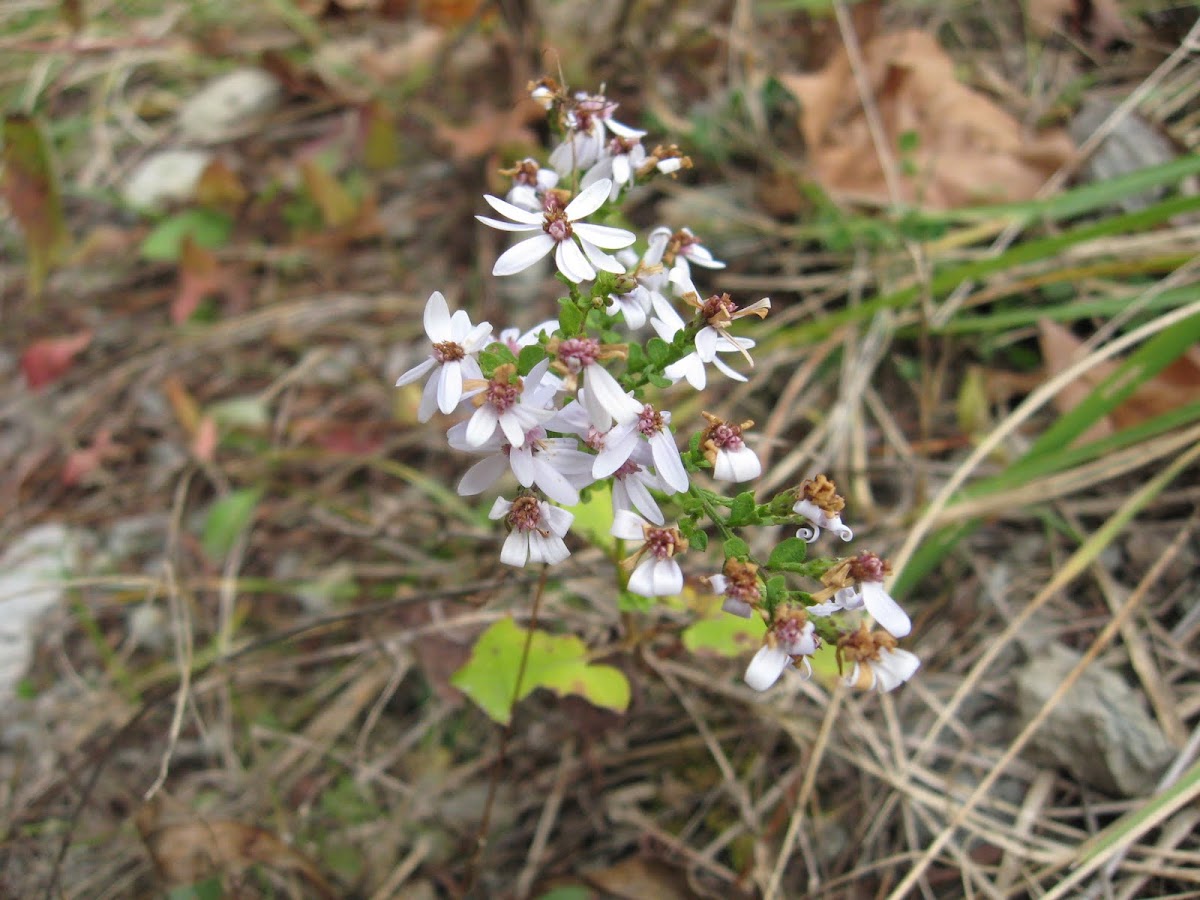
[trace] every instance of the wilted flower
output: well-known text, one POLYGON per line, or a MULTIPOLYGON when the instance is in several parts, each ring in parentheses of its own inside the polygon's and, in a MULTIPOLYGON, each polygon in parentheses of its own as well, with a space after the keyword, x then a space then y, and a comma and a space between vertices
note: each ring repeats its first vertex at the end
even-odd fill
POLYGON ((914 653, 897 647, 895 638, 886 633, 872 632, 863 624, 858 630, 844 635, 838 641, 837 655, 840 669, 844 662, 853 662, 853 668, 845 680, 846 685, 862 690, 876 690, 882 693, 890 691, 911 678, 920 667, 920 660, 914 653))
POLYGON ((629 591, 644 596, 670 596, 679 593, 683 587, 683 572, 674 557, 676 553, 687 549, 688 543, 677 529, 653 525, 629 510, 620 510, 615 514, 610 533, 619 539, 642 542, 640 548, 621 563, 625 568, 632 568, 627 587, 629 591))
POLYGON ((812 623, 808 621, 803 609, 781 605, 776 609, 764 643, 747 668, 744 679, 751 688, 758 691, 764 691, 771 687, 793 662, 799 661, 802 673, 806 677, 811 676, 811 664, 807 658, 815 653, 819 645, 812 623))
POLYGON ((810 543, 819 537, 821 528, 833 530, 844 542, 853 539, 853 531, 842 522, 840 514, 845 505, 845 501, 836 491, 836 485, 823 474, 803 482, 798 490, 798 499, 793 507, 793 511, 808 518, 813 524, 811 528, 802 528, 797 531, 797 536, 810 543))
POLYGON ((731 557, 725 561, 723 574, 709 576, 706 580, 713 592, 725 598, 722 607, 723 611, 744 618, 750 618, 754 610, 762 600, 757 564, 731 557))
POLYGON ((897 638, 905 637, 911 630, 911 619, 884 588, 883 581, 891 569, 887 562, 871 552, 863 552, 857 556, 848 558, 830 569, 821 578, 827 589, 813 596, 819 599, 832 593, 832 600, 811 605, 808 610, 811 615, 826 616, 842 610, 865 609, 881 627, 897 638))
POLYGON ((482 374, 475 355, 491 341, 491 324, 484 322, 472 327, 467 313, 460 309, 451 316, 443 295, 435 290, 429 297, 424 314, 424 328, 432 344, 431 356, 400 376, 396 383, 397 387, 412 383, 430 371, 436 369, 425 386, 418 411, 418 421, 427 422, 436 408, 447 414, 452 413, 462 399, 464 379, 482 379, 482 374))
MULTIPOLYGON (((728 377, 736 381, 745 382, 747 378, 723 362, 716 354, 733 351, 741 353, 749 358, 747 351, 755 346, 755 341, 748 338, 723 336, 713 328, 706 326, 697 333, 694 343, 696 350, 664 368, 663 374, 673 381, 686 380, 695 390, 703 390, 707 382, 706 364, 711 364, 728 377)), ((681 316, 665 302, 654 306, 656 315, 650 323, 661 339, 670 343, 686 325, 681 316)))
POLYGON ((677 277, 690 278, 690 264, 710 269, 723 269, 727 265, 723 262, 715 259, 710 252, 700 244, 700 239, 689 229, 685 227, 673 232, 669 228, 659 227, 651 233, 650 240, 665 239, 662 261, 669 270, 673 279, 677 277))
POLYGON ((703 416, 709 423, 701 438, 700 448, 713 468, 714 479, 736 482, 748 481, 758 477, 762 470, 761 463, 754 451, 745 444, 741 433, 753 425, 753 421, 745 421, 739 425, 724 421, 704 411, 703 416))
POLYGON ((501 497, 497 498, 488 516, 494 520, 503 518, 510 530, 501 550, 501 562, 522 568, 527 562, 556 564, 568 558, 570 552, 563 539, 573 520, 573 515, 566 510, 554 506, 531 495, 525 494, 510 502, 501 497))
POLYGON ((620 138, 640 140, 646 133, 627 126, 611 118, 619 105, 601 94, 588 94, 582 91, 569 98, 560 96, 561 112, 561 124, 568 135, 563 143, 552 151, 549 158, 550 164, 564 177, 576 170, 585 170, 594 165, 604 154, 607 131, 620 138))

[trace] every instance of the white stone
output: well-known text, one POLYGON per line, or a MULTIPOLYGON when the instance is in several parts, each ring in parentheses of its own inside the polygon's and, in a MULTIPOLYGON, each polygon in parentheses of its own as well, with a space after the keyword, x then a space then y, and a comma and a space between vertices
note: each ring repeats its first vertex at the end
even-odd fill
POLYGON ((201 150, 166 150, 147 156, 131 174, 127 180, 122 193, 126 203, 137 210, 152 212, 159 211, 168 204, 186 202, 192 198, 201 175, 213 157, 210 152, 201 150))
POLYGON ((188 139, 203 143, 217 142, 244 135, 253 129, 260 119, 276 109, 282 101, 283 93, 281 83, 268 72, 255 68, 242 68, 229 73, 209 83, 182 106, 178 115, 181 132, 188 139))
POLYGON ((80 542, 77 534, 58 524, 37 526, 18 537, 0 557, 0 709, 14 699, 17 686, 32 661, 36 636, 42 619, 64 596, 63 582, 78 569, 80 561, 80 542))

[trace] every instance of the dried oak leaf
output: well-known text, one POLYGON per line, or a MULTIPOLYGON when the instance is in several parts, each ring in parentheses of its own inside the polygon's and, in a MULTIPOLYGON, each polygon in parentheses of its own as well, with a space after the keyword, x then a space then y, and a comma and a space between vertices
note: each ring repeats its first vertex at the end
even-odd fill
POLYGON ((446 145, 456 162, 466 162, 483 157, 507 145, 516 145, 532 148, 538 145, 537 138, 529 126, 544 117, 544 111, 531 100, 523 99, 510 109, 502 111, 483 106, 477 108, 468 125, 460 127, 439 123, 435 124, 435 134, 438 141, 446 145))
MULTIPOLYGON (((915 29, 876 37, 863 46, 866 73, 897 174, 900 201, 934 209, 947 209, 989 202, 1010 202, 1031 199, 1049 176, 1072 155, 1075 147, 1063 129, 1051 129, 1035 135, 1028 134, 1017 119, 978 92, 956 81, 953 62, 932 36, 915 29)), ((885 205, 892 202, 845 48, 817 73, 781 75, 779 80, 803 104, 800 125, 808 146, 814 178, 831 196, 846 201, 885 205)))
MULTIPOLYGON (((1193 347, 1190 351, 1174 361, 1153 378, 1142 383, 1106 417, 1095 424, 1078 439, 1078 443, 1083 444, 1131 427, 1194 401, 1200 394, 1200 347, 1193 347)), ((1038 322, 1040 348, 1047 378, 1053 377, 1078 361, 1082 341, 1067 328, 1048 319, 1038 322)), ((1054 398, 1054 404, 1061 413, 1066 413, 1094 394, 1098 387, 1120 367, 1120 361, 1111 360, 1100 363, 1062 389, 1054 398)))

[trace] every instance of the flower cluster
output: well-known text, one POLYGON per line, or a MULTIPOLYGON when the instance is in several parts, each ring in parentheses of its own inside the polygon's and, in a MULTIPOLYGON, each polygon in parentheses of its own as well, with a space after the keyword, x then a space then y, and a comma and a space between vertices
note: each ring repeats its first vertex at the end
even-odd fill
POLYGON ((704 292, 692 278, 724 267, 689 227, 652 229, 643 240, 620 224, 615 203, 651 177, 672 177, 692 164, 674 145, 644 148, 645 133, 615 120, 617 105, 601 94, 571 93, 546 78, 530 87, 562 139, 543 162, 526 158, 503 172, 512 179, 506 197, 483 197, 498 217, 476 216, 483 225, 519 236, 496 260, 491 273, 503 278, 550 259, 566 289, 557 317, 525 332, 472 323, 466 311, 451 311, 441 292, 430 295, 423 315, 429 354, 397 380, 398 387, 426 379, 416 417, 425 423, 437 412, 462 418, 446 432, 451 448, 482 457, 461 476, 460 495, 480 495, 509 475, 518 485, 515 494, 495 498, 489 516, 508 528, 499 559, 509 566, 558 565, 570 557, 571 508, 603 484, 611 491, 612 536, 618 540, 617 579, 624 596, 659 597, 681 593, 686 578, 679 559, 687 551, 705 551, 711 530, 724 538, 723 572, 705 579, 730 615, 764 618, 767 637, 744 675, 751 688, 764 691, 791 667, 810 674, 810 659, 825 642, 835 646, 839 664, 853 664, 848 681, 857 687, 889 690, 912 675, 919 662, 895 643, 910 630, 909 618, 883 587, 888 564, 870 552, 841 559, 807 559, 807 546, 828 529, 846 542, 854 536, 840 518, 845 505, 832 481, 820 475, 760 505, 749 490, 727 498, 709 484, 752 482, 763 468, 747 436, 753 421, 729 421, 708 412, 683 444, 663 392, 680 383, 703 391, 711 369, 745 382, 756 341, 735 331, 770 313, 769 297, 742 305, 726 293, 704 292), (755 559, 736 531, 745 527, 779 525, 799 529, 765 560, 755 559), (808 592, 788 584, 793 577, 815 578, 822 587, 808 592), (880 634, 855 625, 864 611, 884 628, 880 634))

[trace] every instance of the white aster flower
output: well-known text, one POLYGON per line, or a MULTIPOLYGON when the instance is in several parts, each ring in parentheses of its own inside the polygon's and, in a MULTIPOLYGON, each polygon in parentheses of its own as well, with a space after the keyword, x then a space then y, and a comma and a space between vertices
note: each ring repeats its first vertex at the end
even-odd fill
POLYGON ((586 187, 602 179, 611 180, 610 200, 616 200, 623 188, 627 185, 632 186, 637 172, 646 160, 647 154, 639 139, 632 138, 614 137, 608 141, 604 152, 599 159, 587 172, 581 181, 581 187, 586 187))
MULTIPOLYGON (((635 511, 654 524, 663 525, 665 521, 664 515, 650 491, 652 489, 666 492, 665 486, 655 474, 638 462, 630 458, 612 474, 612 506, 614 514, 622 510, 635 511)), ((591 471, 592 458, 588 456, 588 470, 591 471)))
MULTIPOLYGON (((748 356, 747 351, 755 346, 755 341, 748 338, 724 336, 710 326, 706 326, 697 333, 694 343, 695 351, 670 364, 663 370, 663 374, 673 381, 686 380, 695 390, 703 390, 707 382, 706 364, 711 364, 732 380, 746 382, 747 378, 726 364, 717 354, 727 352, 738 352, 748 356)), ((676 311, 663 300, 663 305, 655 304, 656 316, 651 319, 651 324, 661 339, 669 343, 687 325, 676 311)))
POLYGON ((844 499, 836 493, 835 484, 823 475, 819 475, 803 482, 798 490, 797 501, 792 508, 794 512, 807 518, 812 524, 797 530, 797 537, 810 543, 814 542, 820 535, 820 529, 824 528, 833 531, 844 541, 853 540, 853 531, 843 523, 840 514, 845 505, 844 499))
POLYGON ((614 473, 631 458, 639 445, 639 440, 645 440, 649 447, 656 471, 662 482, 673 492, 683 493, 688 490, 689 480, 672 433, 668 426, 672 415, 667 411, 658 412, 649 404, 645 404, 637 418, 629 424, 618 424, 605 434, 603 447, 596 456, 592 473, 595 478, 604 478, 614 473))
POLYGON ((533 212, 539 212, 543 210, 544 199, 548 192, 556 188, 559 178, 557 172, 550 168, 542 167, 533 158, 526 158, 509 170, 502 170, 501 174, 510 175, 513 179, 513 185, 505 199, 516 207, 533 212))
POLYGON ((619 539, 642 543, 637 551, 621 563, 623 567, 632 569, 627 586, 629 591, 644 596, 671 596, 679 593, 683 587, 683 574, 674 554, 687 549, 687 541, 676 529, 653 525, 629 510, 620 510, 615 515, 610 534, 619 539))
POLYGON ((554 149, 549 157, 550 165, 564 177, 576 170, 582 171, 591 167, 604 155, 607 131, 620 138, 637 139, 644 137, 645 132, 627 126, 612 118, 618 105, 602 95, 590 95, 585 92, 577 92, 563 110, 562 123, 568 135, 565 141, 554 149))
POLYGON ((853 668, 845 680, 847 686, 863 690, 875 690, 881 693, 889 692, 910 679, 920 667, 920 659, 911 652, 897 647, 895 639, 889 635, 870 631, 864 625, 858 630, 842 636, 838 644, 839 659, 853 662, 853 668))
POLYGON ((803 610, 783 606, 776 608, 772 623, 766 635, 764 644, 758 651, 745 672, 744 680, 754 690, 765 691, 775 683, 785 670, 798 660, 802 675, 807 678, 811 675, 811 664, 807 658, 815 653, 819 645, 812 623, 808 621, 803 610))
POLYGON ((538 343, 541 334, 551 335, 560 326, 556 318, 540 323, 529 330, 523 333, 517 328, 507 328, 502 330, 497 339, 500 343, 504 343, 515 356, 519 356, 521 349, 538 343))
POLYGON ((555 355, 557 369, 569 375, 581 375, 581 398, 592 425, 602 431, 608 429, 614 421, 624 424, 634 422, 642 411, 642 405, 629 395, 603 365, 601 361, 624 355, 624 347, 604 347, 596 338, 576 337, 551 343, 550 350, 555 355))
POLYGON ((467 423, 462 422, 448 430, 449 445, 456 450, 488 454, 464 473, 457 488, 457 494, 464 496, 478 495, 490 487, 510 469, 523 487, 540 489, 550 500, 565 506, 575 506, 579 501, 579 489, 594 482, 591 476, 592 456, 579 450, 575 438, 550 438, 543 427, 537 427, 528 432, 523 447, 515 448, 498 431, 480 447, 472 447, 466 440, 467 423))
POLYGON ((503 518, 510 530, 501 550, 501 561, 509 565, 523 567, 528 562, 554 564, 564 561, 571 554, 563 539, 573 520, 573 514, 530 495, 523 495, 510 502, 501 497, 497 498, 488 516, 494 520, 503 518))
POLYGON ((755 608, 760 604, 762 597, 757 565, 748 561, 743 561, 730 556, 725 563, 723 573, 709 576, 705 580, 714 593, 724 597, 722 608, 724 612, 744 618, 750 618, 755 608))
POLYGON ((451 316, 443 294, 435 291, 429 297, 424 313, 424 328, 432 344, 431 356, 400 376, 396 383, 397 387, 412 383, 430 371, 436 369, 425 386, 418 411, 418 421, 423 422, 430 420, 436 408, 447 414, 452 413, 462 399, 464 379, 479 379, 483 377, 475 355, 491 341, 491 325, 485 322, 472 327, 467 313, 461 309, 451 316))
POLYGON ((747 446, 742 437, 743 431, 752 426, 753 422, 748 420, 739 425, 727 422, 704 411, 703 416, 709 423, 701 438, 700 446, 706 458, 713 465, 713 477, 718 480, 741 482, 752 480, 760 476, 762 470, 761 463, 754 451, 747 446))
POLYGON ((471 400, 478 406, 466 424, 465 441, 469 447, 478 448, 485 444, 499 428, 513 447, 523 447, 527 434, 554 415, 554 411, 546 408, 546 390, 553 392, 553 385, 543 382, 548 373, 549 360, 543 360, 523 379, 517 376, 515 366, 508 364, 498 367, 490 380, 469 381, 466 386, 475 392, 471 400))
POLYGON ((669 228, 661 227, 651 233, 650 240, 660 239, 665 243, 662 260, 673 277, 690 278, 690 266, 694 265, 709 269, 723 269, 727 265, 723 262, 715 259, 709 250, 700 244, 700 240, 688 227, 672 232, 669 228))
POLYGON ((603 251, 627 247, 637 238, 633 233, 622 229, 586 223, 581 220, 597 211, 607 200, 612 183, 602 179, 587 188, 563 207, 560 192, 552 191, 546 195, 542 212, 526 210, 491 195, 486 195, 485 200, 498 212, 512 221, 507 222, 478 215, 478 221, 500 230, 515 232, 541 231, 507 250, 497 260, 493 269, 493 276, 511 275, 524 270, 554 250, 557 269, 574 283, 595 278, 597 269, 621 274, 626 270, 617 260, 603 251))

